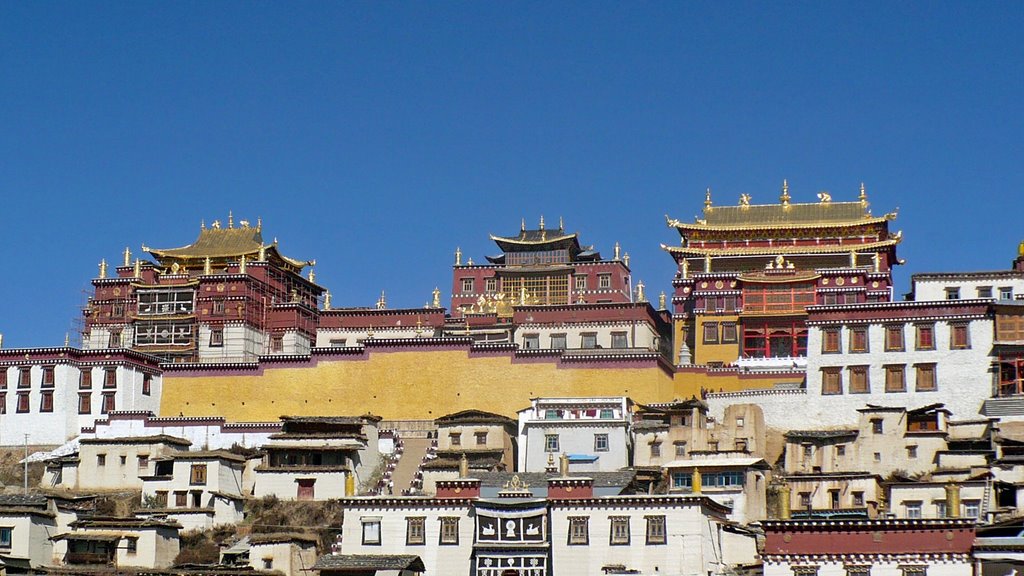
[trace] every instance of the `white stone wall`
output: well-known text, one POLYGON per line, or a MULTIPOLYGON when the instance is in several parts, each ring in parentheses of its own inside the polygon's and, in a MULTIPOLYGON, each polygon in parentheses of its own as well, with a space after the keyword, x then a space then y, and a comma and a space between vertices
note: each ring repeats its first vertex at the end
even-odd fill
POLYGON ((56 524, 55 519, 40 515, 5 512, 0 514, 0 526, 11 528, 11 547, 4 551, 4 555, 16 558, 25 558, 29 559, 33 567, 49 563, 52 557, 53 542, 49 538, 56 533, 56 524))
POLYGON ((663 574, 667 576, 677 576, 693 574, 719 574, 725 567, 724 549, 719 521, 706 515, 699 504, 660 504, 658 496, 646 499, 640 504, 612 498, 577 503, 570 501, 552 503, 551 518, 552 574, 600 574, 602 567, 611 564, 622 564, 643 574, 663 574), (568 545, 569 517, 588 516, 589 545, 568 545), (612 516, 629 518, 630 545, 610 545, 611 520, 612 516), (665 515, 666 544, 647 544, 647 517, 665 515))
POLYGON ((322 472, 308 471, 275 471, 257 470, 255 474, 254 496, 258 498, 273 495, 282 500, 296 500, 298 493, 298 479, 314 479, 313 500, 327 500, 345 497, 345 480, 347 473, 342 471, 322 472))
MULTIPOLYGON (((359 328, 335 328, 331 329, 321 329, 317 331, 315 345, 320 348, 361 346, 363 341, 370 338, 370 330, 359 328)), ((373 327, 373 339, 410 339, 420 337, 434 337, 434 329, 426 324, 418 328, 413 321, 412 326, 394 327, 373 327)))
POLYGON ((238 432, 230 424, 226 426, 223 420, 185 417, 181 418, 155 418, 142 414, 135 417, 119 417, 98 423, 93 433, 82 434, 81 437, 114 438, 137 436, 166 435, 187 439, 192 443, 189 450, 206 450, 227 449, 236 444, 250 448, 260 448, 268 442, 270 435, 280 432, 279 422, 263 431, 250 431, 238 432))
POLYGON ((552 455, 557 466, 560 454, 597 456, 597 460, 591 464, 569 462, 571 471, 614 471, 630 465, 630 438, 625 424, 612 422, 603 425, 599 420, 592 423, 568 423, 557 421, 531 423, 525 430, 525 441, 521 440, 520 453, 525 456, 525 466, 518 471, 543 472, 548 466, 549 454, 546 450, 546 435, 555 434, 559 435, 559 450, 552 455), (608 451, 595 451, 595 435, 607 435, 608 441, 608 451))
POLYGON ((1013 298, 1024 294, 1024 273, 1007 276, 1005 271, 988 276, 976 273, 959 277, 924 279, 916 278, 913 285, 914 301, 935 300, 946 300, 946 288, 959 288, 960 299, 979 299, 978 287, 990 287, 992 291, 992 298, 1000 299, 1000 288, 1006 287, 1011 289, 1013 298))
POLYGON ((272 570, 281 572, 286 576, 307 576, 317 559, 315 546, 311 543, 296 544, 289 542, 276 542, 260 544, 250 544, 249 559, 249 566, 254 570, 272 570), (271 560, 269 568, 265 563, 267 559, 271 560))
POLYGON ((425 574, 432 574, 448 576, 470 576, 471 556, 473 549, 475 525, 468 505, 454 500, 450 505, 431 499, 432 504, 417 506, 414 499, 403 499, 398 505, 387 505, 379 499, 370 498, 346 500, 341 550, 345 554, 411 554, 420 556, 426 568, 425 574), (441 517, 458 517, 459 545, 440 545, 440 521, 441 517), (408 517, 425 517, 425 545, 406 545, 407 521, 408 517), (369 519, 379 519, 381 524, 380 545, 362 544, 362 522, 369 519), (366 501, 366 506, 360 506, 360 501, 366 501))
POLYGON ((43 381, 43 364, 30 365, 31 387, 18 388, 19 367, 0 367, 0 370, 7 370, 7 387, 4 397, 4 412, 0 420, 0 446, 17 446, 27 442, 33 445, 59 445, 78 435, 82 427, 92 426, 97 420, 107 417, 103 412, 104 393, 114 392, 116 410, 132 410, 159 411, 162 377, 158 374, 152 376, 149 395, 142 394, 143 372, 131 365, 114 366, 116 373, 116 388, 104 388, 104 367, 82 367, 92 372, 92 390, 79 390, 80 370, 76 364, 54 364, 54 386, 44 390, 53 392, 53 411, 42 412, 43 381), (87 393, 91 395, 90 411, 86 414, 79 414, 79 393, 87 393), (28 411, 18 412, 19 395, 28 391, 29 402, 28 411))
POLYGON ((250 326, 241 323, 218 325, 219 329, 223 330, 223 346, 210 346, 211 324, 199 324, 198 329, 198 357, 200 362, 226 362, 255 361, 264 351, 266 337, 264 333, 250 326))
POLYGON ((67 478, 61 485, 70 488, 85 489, 142 489, 144 483, 140 477, 151 473, 153 464, 152 459, 170 454, 178 450, 185 450, 187 447, 157 443, 151 444, 112 442, 108 444, 84 443, 80 445, 76 485, 70 485, 67 478), (150 461, 147 467, 139 469, 138 457, 143 454, 150 461))
MULTIPOLYGON (((888 512, 899 518, 908 518, 908 503, 915 502, 920 502, 921 518, 931 519, 945 517, 938 514, 937 502, 945 503, 947 497, 945 486, 940 483, 895 483, 889 485, 889 507, 888 512)), ((979 503, 979 511, 992 509, 991 501, 983 504, 985 493, 985 485, 983 481, 974 483, 961 483, 960 497, 961 501, 960 517, 966 517, 964 502, 974 501, 979 503)))

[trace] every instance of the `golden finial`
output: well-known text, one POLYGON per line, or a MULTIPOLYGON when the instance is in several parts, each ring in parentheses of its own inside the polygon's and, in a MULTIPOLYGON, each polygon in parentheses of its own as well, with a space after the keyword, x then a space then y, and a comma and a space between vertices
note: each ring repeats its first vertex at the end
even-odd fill
POLYGON ((542 214, 540 217, 539 226, 539 230, 545 230, 545 224, 544 217, 542 214))
POLYGON ((440 299, 441 293, 438 287, 435 287, 432 293, 433 298, 432 301, 432 307, 437 309, 442 307, 440 299))
POLYGON ((707 273, 711 273, 712 265, 712 258, 709 254, 705 256, 705 261, 704 272, 707 273))
POLYGON ((242 219, 244 220, 240 220, 240 226, 244 229, 246 229, 250 228, 250 222, 247 220, 242 219))
POLYGON ((862 204, 866 204, 867 202, 866 188, 863 182, 860 185, 860 191, 858 199, 862 204))
POLYGON ((313 267, 311 266, 308 273, 308 279, 310 283, 315 283, 315 272, 313 267))
POLYGON ((262 221, 261 217, 258 216, 257 220, 257 224, 256 228, 258 232, 261 231, 262 225, 262 221))
POLYGON ((1023 241, 1019 243, 1018 248, 1018 257, 1024 257, 1024 241, 1023 241))
POLYGON ((457 246, 455 253, 455 266, 460 266, 461 264, 462 253, 461 249, 457 246))
POLYGON ((474 264, 474 262, 472 258, 469 258, 468 262, 467 260, 467 265, 469 266, 473 266, 474 264))
POLYGON ((141 259, 136 258, 134 262, 133 277, 136 278, 141 278, 141 259))
POLYGON ((228 227, 229 229, 233 228, 233 215, 232 211, 229 210, 228 227))
POLYGON ((212 265, 210 257, 206 257, 204 261, 204 265, 203 272, 204 275, 212 275, 212 265))
POLYGON ((3 334, 0 334, 0 348, 2 348, 3 342, 3 334))
POLYGON ((559 217, 559 233, 564 232, 564 226, 563 219, 560 215, 559 217))
POLYGON ((385 290, 382 290, 380 297, 376 303, 376 307, 378 310, 382 310, 386 309, 386 297, 385 290))
POLYGON ((103 258, 99 265, 99 278, 104 279, 102 278, 107 278, 107 262, 103 258))
POLYGON ((65 335, 64 343, 64 347, 68 347, 70 342, 70 336, 68 332, 66 332, 65 335))
POLYGON ((830 193, 826 191, 823 191, 819 193, 818 192, 817 197, 821 203, 829 203, 832 201, 830 193))
POLYGON ((625 265, 627 268, 629 267, 630 257, 628 253, 629 252, 625 253, 623 257, 623 261, 625 265))
POLYGON ((520 305, 525 305, 527 302, 527 290, 525 286, 525 284, 522 284, 520 290, 520 305))
POLYGON ((785 178, 782 189, 782 193, 780 196, 780 201, 783 206, 788 206, 791 198, 789 194, 789 189, 788 182, 785 178))
POLYGON ((705 210, 709 210, 712 206, 711 189, 709 186, 706 190, 706 195, 704 203, 705 210))
POLYGON ((872 258, 873 266, 873 271, 877 273, 880 272, 881 264, 881 260, 880 253, 875 253, 872 258))
POLYGON ((201 230, 206 230, 205 219, 201 219, 201 230))
POLYGON ((416 328, 415 333, 417 337, 421 337, 424 331, 423 330, 423 324, 421 316, 417 316, 416 328))
POLYGON ((642 303, 647 301, 645 293, 645 285, 642 280, 639 280, 636 287, 637 296, 636 301, 642 303))
POLYGON ((127 267, 128 266, 130 265, 131 253, 130 248, 126 247, 123 254, 123 266, 127 267))
POLYGON ((521 223, 521 232, 525 232, 526 231, 525 218, 522 218, 521 223))
POLYGON ((263 262, 267 261, 266 260, 266 246, 261 242, 258 252, 258 261, 263 262))
POLYGON ((620 245, 617 241, 614 246, 613 252, 614 254, 613 259, 615 260, 619 260, 620 258, 620 253, 621 249, 620 245))
POLYGON ((751 195, 746 193, 742 193, 739 198, 739 205, 745 207, 750 205, 751 195))
POLYGON ((324 305, 324 310, 331 310, 331 298, 332 298, 331 294, 329 290, 327 290, 326 292, 325 290, 324 305))
POLYGON ((221 222, 218 220, 214 220, 211 224, 211 228, 216 229, 220 229, 221 227, 221 222))
POLYGON ((666 295, 664 291, 661 291, 659 295, 659 310, 666 310, 666 295))
POLYGON ((239 264, 239 273, 241 274, 245 274, 246 272, 246 265, 247 263, 245 254, 240 257, 239 264))

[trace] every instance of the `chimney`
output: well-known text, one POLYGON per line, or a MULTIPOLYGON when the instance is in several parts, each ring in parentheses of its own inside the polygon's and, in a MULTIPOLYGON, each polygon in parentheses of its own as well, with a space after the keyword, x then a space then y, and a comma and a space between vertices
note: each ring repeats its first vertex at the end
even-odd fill
POLYGON ((946 499, 946 517, 951 518, 960 518, 961 493, 961 488, 959 484, 952 482, 950 482, 945 485, 946 499))

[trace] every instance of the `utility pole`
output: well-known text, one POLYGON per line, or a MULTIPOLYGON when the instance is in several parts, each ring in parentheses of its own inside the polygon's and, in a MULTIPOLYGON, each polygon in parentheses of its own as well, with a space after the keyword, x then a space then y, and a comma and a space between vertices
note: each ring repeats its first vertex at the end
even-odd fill
POLYGON ((23 472, 24 495, 28 494, 28 450, 28 436, 29 436, 26 432, 24 435, 24 449, 23 472))

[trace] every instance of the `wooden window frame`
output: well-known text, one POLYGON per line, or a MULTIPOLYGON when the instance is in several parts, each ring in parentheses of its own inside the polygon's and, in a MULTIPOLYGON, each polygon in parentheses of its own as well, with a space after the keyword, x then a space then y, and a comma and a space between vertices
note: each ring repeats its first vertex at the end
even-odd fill
POLYGON ((822 381, 821 390, 822 395, 843 395, 842 367, 821 367, 821 374, 822 381))
POLYGON ((890 364, 884 366, 885 376, 885 393, 902 393, 907 391, 906 382, 906 365, 902 364, 890 364), (893 379, 895 374, 899 374, 898 384, 898 388, 893 384, 897 382, 893 379))

